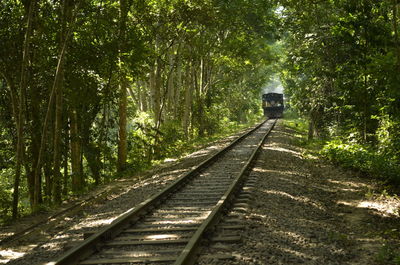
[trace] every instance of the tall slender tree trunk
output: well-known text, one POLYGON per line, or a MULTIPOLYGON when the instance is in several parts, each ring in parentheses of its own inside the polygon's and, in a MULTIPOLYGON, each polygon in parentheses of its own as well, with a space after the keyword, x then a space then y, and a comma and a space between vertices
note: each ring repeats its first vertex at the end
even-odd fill
POLYGON ((18 89, 12 81, 10 80, 13 80, 4 74, 3 75, 6 83, 6 87, 8 87, 10 92, 12 107, 12 112, 16 126, 20 125, 19 124, 18 122, 19 116, 18 118, 19 113, 18 93, 17 89, 18 89))
POLYGON ((193 77, 191 73, 191 67, 190 63, 187 67, 185 87, 185 101, 184 105, 183 124, 183 129, 185 134, 185 138, 188 139, 189 137, 189 133, 190 117, 192 109, 192 105, 193 77))
MULTIPOLYGON (((9 87, 11 97, 12 107, 13 116, 16 124, 17 132, 19 132, 18 128, 19 126, 19 108, 17 94, 17 89, 10 79, 3 75, 6 81, 7 87, 9 87)), ((21 173, 19 171, 18 175, 15 176, 14 183, 13 201, 12 216, 13 219, 16 219, 18 215, 19 188, 20 178, 21 173)), ((16 152, 18 155, 18 146, 19 146, 17 141, 16 148, 16 152)), ((19 166, 21 169, 21 164, 19 166)))
POLYGON ((120 15, 119 36, 120 40, 119 55, 120 67, 119 71, 120 75, 119 96, 119 131, 118 154, 118 163, 117 168, 119 172, 123 171, 126 167, 127 155, 127 94, 128 82, 126 78, 126 70, 122 67, 124 67, 124 54, 126 50, 126 27, 128 10, 129 8, 127 0, 120 0, 120 15))
POLYGON ((32 23, 33 25, 33 18, 36 4, 36 0, 31 0, 29 7, 28 15, 27 20, 27 24, 25 36, 22 60, 21 75, 20 84, 18 114, 18 119, 16 119, 17 137, 16 167, 14 185, 12 218, 16 219, 18 215, 19 188, 20 178, 21 174, 21 170, 24 157, 24 149, 25 147, 24 140, 25 107, 27 84, 27 74, 28 69, 30 48, 31 38, 33 30, 32 23))
POLYGON ((30 117, 28 118, 32 123, 30 131, 31 143, 30 141, 29 152, 31 157, 32 165, 28 172, 27 177, 29 196, 31 207, 33 210, 33 203, 35 195, 35 189, 34 191, 35 183, 35 168, 37 164, 39 153, 41 137, 41 121, 42 121, 40 113, 41 108, 40 103, 41 105, 40 88, 37 86, 32 86, 29 91, 31 95, 29 95, 31 102, 29 112, 30 117))
POLYGON ((118 153, 118 171, 120 172, 126 169, 127 153, 127 80, 123 79, 125 80, 121 80, 120 88, 119 107, 119 132, 118 153))
POLYGON ((176 102, 174 101, 175 97, 175 82, 174 84, 175 78, 175 70, 174 72, 175 64, 175 49, 171 49, 171 51, 169 55, 169 66, 168 73, 169 71, 168 78, 167 91, 168 95, 167 96, 168 102, 167 107, 168 105, 168 112, 173 115, 176 102))
POLYGON ((161 103, 161 90, 160 92, 161 86, 161 71, 160 67, 161 67, 159 58, 155 62, 154 66, 153 71, 150 76, 154 79, 150 82, 151 84, 151 91, 153 104, 154 121, 156 125, 156 127, 159 122, 159 118, 161 103))
MULTIPOLYGON (((44 120, 39 151, 37 163, 35 169, 35 173, 34 177, 35 183, 33 206, 34 211, 36 211, 39 204, 40 193, 41 189, 40 180, 43 155, 46 144, 48 125, 54 103, 56 96, 57 90, 59 89, 60 81, 63 76, 63 69, 68 40, 71 34, 72 30, 72 26, 70 24, 69 30, 66 34, 63 42, 60 49, 58 57, 58 61, 56 70, 53 84, 47 108, 46 115, 44 120)), ((71 15, 71 24, 73 20, 73 15, 71 15)))
POLYGON ((138 107, 140 111, 144 111, 144 103, 145 99, 143 91, 145 89, 144 86, 143 86, 141 81, 139 81, 135 84, 137 84, 137 89, 138 103, 138 107))
POLYGON ((314 122, 312 118, 310 118, 308 126, 308 140, 312 140, 314 137, 314 122))
POLYGON ((60 55, 57 67, 54 81, 52 91, 51 89, 50 97, 46 114, 43 126, 40 145, 39 149, 39 153, 34 175, 34 184, 35 182, 34 193, 33 208, 35 212, 36 211, 40 201, 41 185, 41 175, 42 161, 45 149, 47 137, 48 126, 52 110, 54 103, 55 96, 60 76, 61 78, 62 67, 64 59, 65 49, 65 42, 60 55))
MULTIPOLYGON (((64 72, 64 61, 63 59, 60 65, 60 70, 59 77, 57 80, 55 91, 55 111, 54 132, 53 155, 53 174, 54 172, 53 181, 53 191, 54 201, 57 205, 61 203, 62 185, 62 176, 60 171, 61 165, 61 156, 62 148, 61 150, 62 143, 61 139, 62 129, 63 98, 64 72)), ((62 5, 61 13, 62 25, 60 39, 59 53, 62 53, 63 46, 66 41, 68 32, 67 31, 67 23, 70 21, 72 14, 71 15, 73 5, 71 0, 63 0, 62 5)))
MULTIPOLYGON (((41 183, 44 179, 44 182, 39 184, 44 188, 40 190, 42 192, 39 197, 39 203, 41 203, 45 202, 49 204, 51 203, 52 197, 53 178, 52 163, 52 156, 50 152, 46 152, 44 155, 43 172, 43 178, 40 178, 41 183)), ((54 137, 53 132, 50 132, 49 136, 48 138, 53 140, 54 142, 54 137)))
POLYGON ((78 125, 78 119, 77 112, 74 108, 70 113, 70 119, 71 123, 70 128, 71 137, 70 135, 71 149, 71 157, 72 189, 73 192, 80 192, 83 187, 83 182, 81 158, 81 144, 78 125))
MULTIPOLYGON (((53 160, 53 171, 54 175, 53 184, 53 191, 54 201, 57 205, 61 203, 61 193, 62 195, 61 189, 62 177, 60 169, 61 167, 61 156, 62 148, 61 150, 62 143, 61 139, 62 127, 62 90, 61 88, 62 84, 60 84, 56 92, 55 112, 54 137, 53 160)), ((63 79, 63 77, 60 78, 63 79)))
POLYGON ((397 64, 397 69, 400 74, 400 42, 398 28, 398 0, 393 0, 393 11, 392 9, 393 17, 393 26, 395 41, 396 46, 397 64))
POLYGON ((308 139, 311 140, 315 137, 313 136, 318 137, 319 135, 319 122, 321 118, 321 114, 319 110, 319 106, 313 106, 309 114, 309 120, 308 135, 308 139))
POLYGON ((176 83, 175 88, 176 92, 173 94, 175 95, 174 102, 174 118, 177 119, 178 117, 178 112, 180 104, 180 91, 182 87, 182 61, 180 57, 179 53, 178 53, 176 61, 177 65, 176 74, 176 83))
POLYGON ((140 90, 141 98, 141 110, 145 112, 147 112, 149 108, 149 102, 148 91, 148 87, 144 81, 140 81, 139 84, 141 87, 141 92, 140 90))
POLYGON ((64 131, 65 131, 64 136, 63 155, 63 168, 64 172, 63 173, 62 194, 63 196, 67 196, 68 192, 69 169, 68 161, 69 145, 70 141, 69 140, 69 135, 70 131, 69 127, 69 123, 67 121, 64 131))
POLYGON ((204 96, 205 84, 205 63, 203 58, 201 58, 200 61, 199 78, 199 82, 195 82, 198 87, 198 112, 199 132, 199 136, 202 137, 205 135, 205 127, 204 102, 205 94, 204 96))

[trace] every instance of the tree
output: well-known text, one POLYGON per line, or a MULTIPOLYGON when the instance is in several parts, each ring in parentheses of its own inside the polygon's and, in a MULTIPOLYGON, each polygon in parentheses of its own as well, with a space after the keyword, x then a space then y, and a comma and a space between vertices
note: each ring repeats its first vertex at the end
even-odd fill
MULTIPOLYGON (((13 211, 12 215, 13 219, 16 219, 18 214, 19 187, 20 181, 21 169, 24 157, 24 135, 25 113, 25 107, 28 73, 27 74, 28 68, 30 51, 31 39, 33 28, 33 19, 35 12, 36 4, 36 0, 31 0, 29 4, 28 11, 26 15, 27 19, 26 26, 26 30, 24 42, 24 46, 23 51, 20 83, 19 92, 18 109, 15 105, 14 110, 17 131, 17 138, 16 165, 14 186, 13 201, 13 211), (18 118, 16 115, 18 112, 18 118), (19 111, 15 111, 16 109, 19 111)), ((14 105, 17 100, 13 99, 14 105)), ((12 95, 13 98, 16 97, 12 95)))
MULTIPOLYGON (((0 136, 0 144, 15 148, 16 158, 3 167, 14 174, 14 210, 18 208, 19 197, 29 198, 33 212, 41 209, 41 205, 59 204, 72 193, 83 193, 92 186, 112 180, 115 171, 145 168, 156 160, 177 154, 186 141, 199 137, 205 137, 224 129, 227 124, 246 122, 257 114, 261 87, 271 73, 268 67, 275 59, 269 48, 276 35, 276 19, 272 4, 257 0, 250 4, 243 0, 229 4, 219 1, 214 2, 110 0, 99 1, 95 0, 84 1, 66 0, 53 2, 32 0, 23 2, 12 0, 0 3, 0 22, 6 26, 0 28, 0 83, 7 88, 0 98, 10 98, 13 106, 0 106, 6 113, 0 119, 3 130, 0 136), (29 5, 37 3, 29 20, 29 5), (24 174, 28 182, 17 183, 24 174), (23 194, 19 194, 18 186, 23 187, 23 194), (7 119, 13 116, 14 126, 7 119)), ((7 191, 13 189, 8 183, 7 191)))
POLYGON ((386 2, 366 1, 357 2, 351 1, 318 2, 310 1, 300 3, 295 1, 282 1, 285 27, 290 32, 286 36, 286 46, 287 54, 282 77, 286 86, 285 90, 290 97, 291 104, 304 114, 309 116, 310 124, 310 136, 344 136, 353 141, 371 144, 379 149, 379 142, 384 141, 381 137, 383 131, 388 131, 387 124, 398 124, 397 117, 399 109, 393 102, 398 102, 399 97, 398 88, 398 70, 397 9, 397 1, 386 2))

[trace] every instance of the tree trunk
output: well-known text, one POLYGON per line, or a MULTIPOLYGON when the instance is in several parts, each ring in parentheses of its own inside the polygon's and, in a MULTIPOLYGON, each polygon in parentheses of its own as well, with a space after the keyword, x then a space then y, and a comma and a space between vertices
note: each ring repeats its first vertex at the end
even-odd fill
MULTIPOLYGON (((62 148, 61 150, 62 143, 61 139, 62 129, 62 124, 63 96, 62 94, 64 82, 64 59, 60 65, 60 76, 57 81, 55 95, 55 110, 54 133, 53 156, 53 187, 54 202, 57 204, 61 204, 62 185, 62 176, 60 171, 61 165, 61 156, 62 148)), ((64 0, 62 3, 61 17, 62 21, 62 25, 60 39, 60 44, 59 51, 61 55, 64 44, 67 38, 67 24, 71 17, 72 6, 70 0, 64 0)))
MULTIPOLYGON (((63 76, 62 74, 64 69, 63 69, 68 40, 71 34, 72 30, 70 24, 69 31, 65 35, 64 41, 60 47, 58 58, 58 62, 56 70, 53 84, 48 104, 42 132, 41 140, 37 164, 35 170, 35 186, 34 203, 33 207, 35 211, 39 203, 40 189, 41 189, 40 184, 40 174, 43 154, 45 147, 46 138, 48 127, 49 120, 56 95, 56 93, 59 88, 60 81, 63 76)), ((71 24, 73 20, 72 15, 71 14, 71 24)))
POLYGON ((156 104, 155 97, 155 64, 154 64, 150 66, 150 70, 148 83, 150 96, 150 100, 149 101, 150 105, 149 107, 154 113, 155 109, 154 105, 156 104))
POLYGON ((144 99, 145 101, 143 90, 144 90, 144 86, 142 86, 142 82, 140 81, 139 81, 135 84, 137 84, 137 90, 138 104, 137 102, 139 110, 140 111, 144 111, 144 99))
POLYGON ((120 8, 119 41, 119 60, 121 65, 119 71, 120 75, 119 82, 120 80, 119 91, 119 130, 118 153, 118 159, 117 170, 120 172, 126 169, 127 153, 127 94, 128 82, 126 78, 126 70, 123 68, 125 59, 123 54, 126 52, 126 28, 128 9, 128 4, 127 0, 120 0, 120 8))
POLYGON ((196 82, 196 86, 198 86, 197 91, 198 89, 198 112, 199 132, 199 136, 202 137, 205 135, 205 131, 204 102, 204 89, 205 83, 204 81, 205 77, 205 73, 204 60, 202 57, 200 60, 199 78, 199 82, 196 82))
POLYGON ((183 123, 183 129, 185 134, 185 138, 188 139, 189 137, 189 130, 190 116, 192 108, 192 97, 193 81, 193 77, 190 70, 191 70, 191 66, 190 63, 187 67, 186 78, 185 86, 186 84, 185 93, 185 102, 184 106, 183 123))
POLYGON ((308 140, 311 140, 315 137, 313 136, 318 136, 318 130, 319 114, 317 109, 318 107, 316 106, 312 108, 309 115, 309 119, 308 136, 308 140))
POLYGON ((14 119, 16 127, 20 124, 18 122, 19 116, 18 118, 19 112, 18 93, 17 89, 18 89, 15 85, 7 75, 3 74, 6 84, 6 87, 8 87, 10 92, 12 108, 12 112, 14 119))
POLYGON ((176 92, 173 94, 175 94, 174 103, 174 118, 177 119, 178 117, 178 111, 180 104, 180 90, 182 87, 182 61, 179 55, 178 53, 176 61, 177 65, 176 74, 176 83, 175 88, 176 92))
POLYGON ((118 153, 118 171, 120 172, 126 169, 127 153, 127 81, 124 77, 122 81, 121 79, 120 91, 119 104, 119 132, 118 153))
POLYGON ((167 87, 167 91, 168 95, 167 96, 168 102, 167 107, 168 105, 168 112, 173 115, 176 102, 174 102, 175 96, 175 86, 174 82, 175 78, 175 72, 174 70, 175 60, 174 56, 175 58, 174 52, 175 54, 175 49, 171 49, 171 53, 169 55, 169 71, 167 87))
POLYGON ((309 122, 308 131, 308 140, 312 140, 314 137, 314 121, 310 118, 309 122))
MULTIPOLYGON (((44 186, 43 187, 43 194, 40 194, 39 199, 39 203, 43 203, 44 202, 50 204, 50 203, 52 199, 53 176, 52 165, 52 157, 50 152, 46 152, 44 155, 43 171, 44 181, 43 185, 40 182, 40 186, 44 186)), ((49 137, 50 139, 54 139, 53 137, 49 137)), ((40 181, 42 181, 42 178, 40 178, 40 181)))
POLYGON ((62 189, 62 194, 63 196, 67 196, 68 192, 68 188, 69 170, 68 161, 69 141, 69 135, 70 131, 69 127, 69 123, 67 121, 64 136, 63 155, 63 167, 64 171, 62 189))
POLYGON ((19 188, 21 169, 24 157, 24 140, 25 106, 26 97, 27 81, 28 76, 27 75, 29 60, 30 46, 32 33, 33 29, 32 24, 33 17, 36 4, 36 0, 31 0, 29 7, 28 15, 27 20, 27 26, 25 35, 22 61, 21 74, 20 87, 19 98, 18 115, 18 119, 16 119, 17 137, 16 167, 14 185, 12 218, 16 220, 18 214, 19 188))
POLYGON ((95 185, 99 185, 101 182, 100 176, 101 164, 100 156, 101 154, 100 149, 94 143, 90 143, 88 141, 86 145, 85 143, 83 147, 84 149, 84 155, 86 159, 88 165, 91 171, 94 181, 95 181, 95 185))
POLYGON ((60 83, 56 92, 55 114, 54 135, 53 159, 53 174, 54 172, 53 181, 53 189, 54 201, 57 205, 61 203, 61 194, 62 194, 61 190, 62 176, 60 171, 61 165, 61 149, 62 143, 61 139, 62 127, 62 87, 61 89, 63 77, 60 78, 60 83))
POLYGON ((149 108, 148 105, 149 107, 148 86, 145 84, 147 83, 142 81, 138 83, 141 87, 141 105, 142 111, 147 112, 149 108))
POLYGON ((40 201, 41 185, 41 175, 42 161, 46 145, 48 126, 54 102, 56 88, 58 83, 58 79, 60 78, 60 66, 62 63, 64 56, 64 48, 63 51, 60 55, 57 68, 52 90, 50 94, 50 97, 44 122, 43 126, 37 162, 34 173, 34 189, 33 210, 37 212, 40 201))
POLYGON ((398 17, 398 0, 393 0, 393 27, 396 47, 397 63, 397 69, 399 73, 400 71, 400 43, 398 29, 398 23, 397 25, 398 17))
POLYGON ((81 157, 81 143, 79 134, 78 121, 77 112, 75 109, 70 112, 70 118, 71 122, 70 129, 71 137, 70 135, 71 147, 71 157, 72 191, 74 192, 80 192, 83 188, 83 177, 81 174, 82 170, 81 157))
MULTIPOLYGON (((17 95, 17 89, 11 81, 11 79, 6 77, 7 76, 3 75, 6 81, 6 86, 9 87, 11 97, 12 109, 14 119, 17 130, 17 134, 19 131, 19 107, 17 95)), ((18 215, 19 188, 20 178, 21 173, 20 172, 15 176, 14 183, 13 201, 12 208, 12 219, 16 219, 18 215)), ((16 148, 16 152, 18 155, 18 147, 19 145, 17 141, 16 148)), ((20 163, 19 167, 21 168, 22 165, 20 163)))
POLYGON ((159 123, 159 117, 161 101, 161 95, 160 91, 161 87, 161 76, 160 61, 161 60, 157 59, 154 65, 154 67, 150 76, 154 79, 150 81, 151 87, 151 91, 153 104, 154 121, 156 125, 159 123))

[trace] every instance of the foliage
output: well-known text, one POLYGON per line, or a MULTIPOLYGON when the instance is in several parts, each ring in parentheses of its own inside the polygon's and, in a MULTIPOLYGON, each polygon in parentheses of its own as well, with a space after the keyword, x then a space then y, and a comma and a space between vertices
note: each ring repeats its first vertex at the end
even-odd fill
POLYGON ((326 144, 321 152, 324 156, 331 160, 338 162, 345 167, 358 170, 385 181, 389 181, 398 185, 400 184, 400 166, 396 160, 392 157, 382 153, 377 152, 373 147, 351 142, 347 142, 339 139, 330 141, 326 144))
POLYGON ((400 106, 399 80, 400 74, 399 25, 399 3, 395 1, 306 1, 302 2, 287 0, 281 2, 283 27, 285 31, 284 42, 286 57, 281 66, 282 70, 281 77, 290 106, 309 121, 309 138, 332 139, 324 149, 327 156, 346 165, 368 172, 381 178, 398 183, 400 142, 399 126, 400 106))
POLYGON ((305 133, 307 130, 307 123, 305 119, 301 118, 301 116, 292 109, 286 109, 284 113, 284 123, 287 127, 295 130, 299 132, 305 133))
MULTIPOLYGON (((389 108, 393 111, 393 100, 399 96, 394 93, 396 70, 396 44, 392 34, 392 21, 382 19, 391 15, 391 7, 386 3, 382 2, 364 1, 356 4, 350 1, 326 1, 313 5, 310 0, 304 5, 298 5, 291 1, 285 1, 286 28, 291 32, 286 43, 287 53, 287 58, 284 64, 283 78, 291 104, 316 123, 315 131, 323 130, 336 125, 345 132, 354 128, 359 132, 361 140, 373 140, 377 127, 376 117, 386 114, 389 108), (315 17, 321 18, 315 21, 315 17)), ((340 130, 333 133, 344 133, 340 130)))
POLYGON ((252 122, 261 115, 259 99, 262 87, 276 69, 271 66, 277 59, 279 51, 273 47, 278 35, 279 20, 275 14, 276 2, 236 0, 232 2, 220 1, 157 1, 99 0, 23 1, 11 0, 0 2, 0 128, 0 158, 2 183, 0 211, 4 210, 5 217, 9 215, 12 196, 17 201, 12 210, 14 216, 30 207, 32 211, 51 207, 74 195, 86 192, 92 186, 111 181, 116 172, 125 169, 130 172, 146 169, 156 161, 180 155, 196 143, 252 122), (21 83, 26 78, 26 87, 21 83), (23 150, 18 157, 17 150, 23 150))
POLYGON ((0 175, 0 208, 1 216, 3 216, 4 217, 0 219, 0 224, 5 221, 11 216, 12 200, 12 184, 10 170, 1 170, 0 175))

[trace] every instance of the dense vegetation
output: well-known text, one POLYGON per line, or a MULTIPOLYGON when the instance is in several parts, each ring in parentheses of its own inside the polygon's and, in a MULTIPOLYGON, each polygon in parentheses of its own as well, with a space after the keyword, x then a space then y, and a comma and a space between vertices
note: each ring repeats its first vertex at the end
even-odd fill
POLYGON ((245 123, 260 115, 259 99, 262 87, 271 75, 271 65, 277 58, 272 46, 277 35, 278 23, 273 4, 259 0, 250 1, 242 0, 229 1, 217 0, 198 1, 194 0, 155 1, 125 0, 9 0, 0 2, 0 206, 1 216, 17 218, 22 213, 33 212, 61 202, 72 195, 84 192, 91 186, 109 181, 119 172, 140 170, 156 160, 175 155, 191 140, 215 134, 234 124, 245 123))
POLYGON ((309 138, 324 138, 328 141, 322 153, 328 157, 348 167, 358 169, 392 183, 400 184, 400 50, 399 27, 399 4, 397 0, 383 1, 365 0, 361 1, 343 0, 327 0, 325 1, 281 1, 283 6, 282 14, 286 36, 286 58, 283 63, 282 77, 290 105, 309 119, 309 138))
POLYGON ((177 155, 193 140, 214 135, 233 125, 246 123, 261 115, 260 94, 267 81, 280 71, 289 106, 309 120, 309 137, 329 139, 323 151, 326 157, 400 184, 400 53, 398 0, 379 1, 329 0, 316 1, 208 0, 153 0, 149 1, 131 0, 8 0, 0 2, 0 208, 3 217, 16 218, 23 213, 34 212, 47 206, 56 205, 73 195, 87 191, 92 186, 111 181, 116 175, 143 169, 158 160, 177 155))

